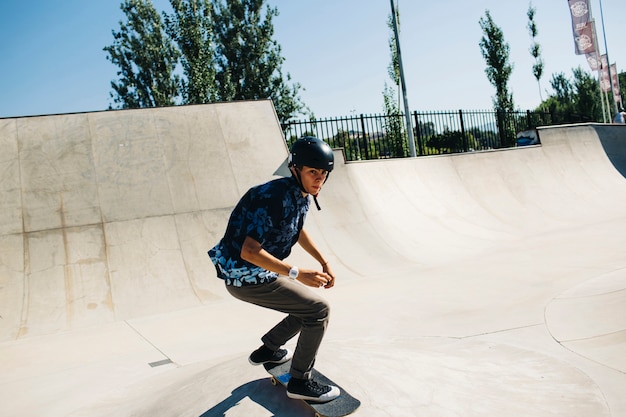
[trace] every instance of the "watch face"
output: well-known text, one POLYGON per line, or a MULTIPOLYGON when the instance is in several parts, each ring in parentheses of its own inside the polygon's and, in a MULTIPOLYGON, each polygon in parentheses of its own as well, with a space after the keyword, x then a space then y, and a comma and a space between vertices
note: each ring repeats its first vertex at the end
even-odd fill
POLYGON ((289 272, 289 278, 293 279, 297 278, 299 272, 297 267, 292 267, 289 272))

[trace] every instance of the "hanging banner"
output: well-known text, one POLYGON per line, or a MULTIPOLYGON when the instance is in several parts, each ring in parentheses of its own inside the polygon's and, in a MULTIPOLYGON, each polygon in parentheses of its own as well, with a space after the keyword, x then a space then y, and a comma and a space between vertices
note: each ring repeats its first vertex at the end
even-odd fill
POLYGON ((620 95, 620 90, 619 81, 616 64, 612 64, 610 69, 611 75, 609 78, 609 69, 607 64, 606 66, 606 55, 603 55, 602 58, 605 63, 602 68, 600 72, 600 83, 602 91, 607 93, 611 91, 611 81, 612 79, 613 90, 613 94, 616 101, 621 100, 620 95))
POLYGON ((602 92, 603 92, 607 93, 611 91, 611 82, 610 82, 608 66, 603 66, 600 72, 600 84, 602 92))
POLYGON ((586 54, 586 58, 591 70, 595 72, 600 70, 601 68, 601 62, 596 51, 593 52, 589 53, 586 54))
POLYGON ((575 42, 575 53, 579 55, 595 52, 595 39, 592 26, 590 24, 591 21, 588 0, 568 0, 568 4, 570 9, 572 24, 573 35, 575 42))
POLYGON ((616 102, 621 102, 619 80, 618 76, 616 63, 613 63, 610 68, 612 81, 614 98, 616 102))
POLYGON ((604 54, 600 56, 601 69, 605 69, 608 68, 608 61, 607 56, 608 55, 604 54))
POLYGON ((593 34, 594 44, 596 51, 592 52, 586 54, 586 58, 592 71, 598 71, 602 68, 602 64, 600 58, 597 51, 598 47, 597 42, 597 36, 595 24, 595 20, 591 20, 592 30, 593 28, 593 34))
POLYGON ((575 53, 579 55, 584 55, 592 52, 596 52, 595 43, 595 39, 593 31, 593 26, 591 22, 589 22, 578 26, 579 29, 575 31, 575 53))
POLYGON ((572 27, 575 33, 579 30, 581 26, 590 21, 590 14, 589 9, 588 0, 568 0, 572 21, 572 27))

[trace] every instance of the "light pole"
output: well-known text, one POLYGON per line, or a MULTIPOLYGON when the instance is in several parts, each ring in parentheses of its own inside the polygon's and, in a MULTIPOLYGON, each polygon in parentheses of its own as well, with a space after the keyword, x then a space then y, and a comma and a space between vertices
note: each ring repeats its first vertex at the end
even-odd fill
POLYGON ((406 87, 402 62, 398 29, 394 1, 396 0, 390 0, 391 4, 392 17, 394 30, 396 47, 397 51, 401 86, 404 105, 404 109, 406 125, 408 136, 410 154, 411 158, 416 156, 416 151, 411 119, 406 91, 406 87))

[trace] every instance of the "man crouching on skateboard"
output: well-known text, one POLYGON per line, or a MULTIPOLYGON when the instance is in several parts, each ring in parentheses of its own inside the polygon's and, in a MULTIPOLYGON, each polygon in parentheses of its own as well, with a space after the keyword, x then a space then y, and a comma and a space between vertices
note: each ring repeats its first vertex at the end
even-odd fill
POLYGON ((334 155, 328 144, 314 137, 305 137, 296 141, 291 148, 289 166, 293 177, 276 179, 252 188, 242 197, 231 214, 224 237, 209 251, 209 255, 216 268, 218 277, 224 280, 229 293, 240 300, 288 314, 284 319, 262 337, 263 345, 249 356, 249 362, 254 365, 269 363, 283 363, 292 359, 287 395, 291 398, 322 402, 329 401, 339 396, 339 389, 331 385, 322 385, 312 379, 311 374, 317 353, 328 323, 330 307, 324 299, 295 281, 314 288, 332 288, 336 278, 327 262, 303 227, 310 202, 308 196, 312 194, 318 209, 317 196, 334 166, 334 155), (320 263, 322 270, 300 269, 283 261, 296 243, 320 263), (300 332, 296 348, 293 354, 282 346, 300 332))

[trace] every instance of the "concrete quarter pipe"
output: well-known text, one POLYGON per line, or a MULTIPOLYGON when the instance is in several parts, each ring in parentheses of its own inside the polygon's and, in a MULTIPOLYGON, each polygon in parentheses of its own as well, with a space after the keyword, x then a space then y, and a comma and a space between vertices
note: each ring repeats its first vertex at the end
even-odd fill
MULTIPOLYGON (((339 150, 336 167, 319 198, 323 211, 310 211, 306 226, 332 264, 339 283, 324 294, 333 304, 332 320, 317 365, 362 401, 359 416, 626 416, 626 251, 626 126, 590 124, 539 129, 542 146, 470 154, 344 164, 339 150)), ((270 385, 263 370, 249 367, 246 359, 262 334, 281 317, 229 298, 205 253, 221 237, 231 208, 249 187, 272 178, 288 155, 271 101, 258 101, 166 108, 0 119, 0 414, 20 416, 301 416, 304 410, 270 385)), ((295 264, 315 266, 298 249, 292 256, 295 264)))

